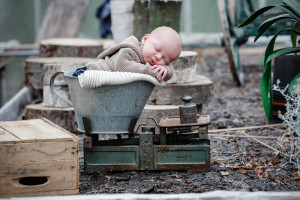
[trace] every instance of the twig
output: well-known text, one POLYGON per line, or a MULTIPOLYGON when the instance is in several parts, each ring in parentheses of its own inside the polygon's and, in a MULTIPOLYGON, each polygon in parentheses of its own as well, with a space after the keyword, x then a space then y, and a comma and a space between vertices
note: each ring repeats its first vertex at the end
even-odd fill
MULTIPOLYGON (((246 138, 250 138, 248 137, 254 138, 269 139, 276 139, 279 137, 269 136, 247 136, 233 135, 229 135, 213 134, 208 134, 208 136, 215 137, 231 137, 246 138)), ((296 139, 300 139, 299 137, 297 138, 285 138, 289 140, 296 139)))
POLYGON ((265 128, 278 127, 286 127, 286 125, 284 124, 272 124, 270 125, 255 126, 245 127, 232 128, 228 129, 222 129, 208 130, 208 134, 209 133, 221 132, 232 131, 246 130, 253 129, 265 128))
POLYGON ((257 139, 252 137, 252 136, 249 135, 244 132, 241 132, 246 135, 248 139, 249 138, 252 139, 261 144, 267 147, 276 152, 282 153, 282 152, 268 145, 257 139))

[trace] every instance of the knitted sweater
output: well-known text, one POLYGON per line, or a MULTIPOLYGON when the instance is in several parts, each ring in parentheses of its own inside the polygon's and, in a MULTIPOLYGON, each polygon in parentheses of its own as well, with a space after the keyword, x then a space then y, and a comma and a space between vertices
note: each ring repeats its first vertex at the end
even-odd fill
MULTIPOLYGON (((154 70, 151 70, 151 66, 149 63, 145 63, 141 52, 139 47, 139 43, 136 37, 130 36, 121 43, 106 50, 100 54, 98 56, 96 61, 87 63, 86 67, 91 70, 115 71, 128 72, 132 72, 146 74, 150 75, 155 77, 154 70)), ((170 63, 170 65, 164 67, 166 67, 168 71, 166 76, 164 80, 167 81, 172 78, 174 71, 173 67, 170 63)))

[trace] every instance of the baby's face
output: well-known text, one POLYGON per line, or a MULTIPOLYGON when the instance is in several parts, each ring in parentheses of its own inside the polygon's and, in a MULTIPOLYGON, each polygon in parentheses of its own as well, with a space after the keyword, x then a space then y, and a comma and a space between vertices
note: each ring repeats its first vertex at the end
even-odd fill
POLYGON ((158 35, 150 35, 146 34, 142 40, 142 54, 145 62, 150 64, 151 65, 168 65, 178 57, 181 51, 181 43, 180 38, 173 34, 171 34, 166 37, 165 37, 158 35))

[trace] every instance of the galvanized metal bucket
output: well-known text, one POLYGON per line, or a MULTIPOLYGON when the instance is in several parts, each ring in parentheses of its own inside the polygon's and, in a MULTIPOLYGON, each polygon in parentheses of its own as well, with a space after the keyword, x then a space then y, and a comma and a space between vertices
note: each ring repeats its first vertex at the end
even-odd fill
POLYGON ((55 95, 74 108, 78 125, 78 131, 85 132, 84 125, 82 119, 83 117, 87 117, 90 123, 91 133, 96 134, 128 134, 130 127, 134 126, 142 111, 154 87, 152 83, 145 81, 137 81, 126 84, 118 85, 107 85, 94 88, 82 88, 79 83, 78 78, 72 76, 72 72, 57 72, 50 78, 50 86, 52 91, 55 95), (61 74, 63 73, 68 85, 72 101, 72 102, 60 94, 54 87, 54 81, 57 75, 61 74))

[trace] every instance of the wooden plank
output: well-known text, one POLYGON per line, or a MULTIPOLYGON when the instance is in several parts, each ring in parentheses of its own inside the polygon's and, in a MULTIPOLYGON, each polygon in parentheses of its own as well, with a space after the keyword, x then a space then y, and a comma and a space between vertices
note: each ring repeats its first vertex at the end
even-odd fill
POLYGON ((44 121, 43 120, 35 119, 31 119, 33 120, 13 121, 4 121, 0 122, 0 127, 1 127, 6 131, 19 138, 24 142, 24 141, 28 142, 32 142, 37 140, 44 141, 51 141, 59 139, 62 140, 73 140, 73 137, 65 132, 50 125, 44 121))
POLYGON ((33 193, 51 191, 57 191, 74 189, 78 189, 78 178, 77 180, 78 169, 77 160, 65 160, 63 161, 39 162, 22 163, 24 164, 20 165, 0 165, 0 196, 10 194, 33 193), (39 185, 28 185, 20 184, 19 180, 25 177, 48 177, 48 181, 46 183, 39 185))
POLYGON ((0 127, 0 142, 1 144, 5 143, 20 142, 20 139, 10 133, 6 131, 0 127))
POLYGON ((78 141, 59 141, 45 142, 35 141, 37 142, 23 143, 18 142, 16 143, 10 143, 9 145, 7 141, 4 145, 1 141, 0 146, 0 166, 5 164, 10 165, 22 165, 22 163, 33 162, 43 162, 57 160, 67 160, 74 159, 74 160, 78 159, 78 141))
MULTIPOLYGON (((77 194, 79 193, 79 189, 69 189, 67 190, 62 190, 50 191, 36 192, 24 193, 12 194, 8 194, 0 195, 2 198, 15 197, 39 197, 39 199, 44 197, 51 196, 68 195, 72 195, 77 194)), ((59 197, 55 197, 56 199, 59 197)))

